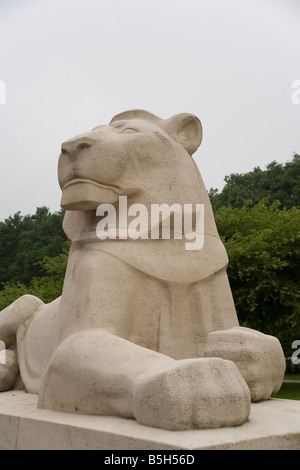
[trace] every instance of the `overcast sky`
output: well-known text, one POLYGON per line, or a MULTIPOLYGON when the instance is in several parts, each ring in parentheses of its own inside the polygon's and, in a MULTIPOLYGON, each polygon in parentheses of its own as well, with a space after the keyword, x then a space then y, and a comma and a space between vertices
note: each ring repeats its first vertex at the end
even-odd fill
POLYGON ((0 0, 0 79, 6 84, 6 104, 0 104, 0 221, 20 210, 23 215, 35 212, 36 207, 46 205, 53 212, 60 209, 60 191, 57 181, 57 161, 63 141, 98 125, 108 123, 115 114, 133 108, 145 109, 163 118, 182 112, 189 112, 198 116, 202 122, 204 133, 203 143, 194 156, 207 188, 223 188, 225 174, 249 172, 256 166, 263 168, 273 160, 284 163, 300 152, 300 104, 292 104, 292 83, 300 78, 300 0, 0 0))

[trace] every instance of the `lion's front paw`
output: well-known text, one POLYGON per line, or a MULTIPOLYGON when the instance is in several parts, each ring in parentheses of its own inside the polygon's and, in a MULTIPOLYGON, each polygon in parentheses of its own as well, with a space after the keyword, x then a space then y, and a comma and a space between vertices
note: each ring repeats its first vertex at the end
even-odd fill
POLYGON ((277 338, 262 333, 248 328, 240 327, 235 327, 228 330, 218 331, 209 334, 205 353, 205 357, 219 357, 233 361, 237 366, 240 371, 250 390, 252 402, 268 399, 280 389, 285 371, 285 358, 280 344, 277 338))
POLYGON ((14 386, 17 379, 18 374, 19 370, 17 355, 15 351, 4 349, 0 351, 0 392, 11 390, 14 386))
POLYGON ((133 390, 133 402, 134 416, 139 423, 151 426, 174 430, 197 428, 207 428, 239 425, 247 420, 250 410, 250 396, 248 387, 236 367, 231 361, 226 361, 218 358, 189 359, 176 361, 167 365, 157 366, 138 377, 133 390))

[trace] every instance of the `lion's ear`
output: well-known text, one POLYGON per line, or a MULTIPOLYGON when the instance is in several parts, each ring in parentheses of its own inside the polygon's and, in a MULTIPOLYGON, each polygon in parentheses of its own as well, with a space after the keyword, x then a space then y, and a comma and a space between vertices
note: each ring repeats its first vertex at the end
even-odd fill
POLYGON ((191 114, 181 113, 174 116, 164 121, 161 126, 165 131, 185 148, 187 152, 191 155, 195 152, 200 145, 202 140, 202 126, 200 120, 195 116, 191 114))

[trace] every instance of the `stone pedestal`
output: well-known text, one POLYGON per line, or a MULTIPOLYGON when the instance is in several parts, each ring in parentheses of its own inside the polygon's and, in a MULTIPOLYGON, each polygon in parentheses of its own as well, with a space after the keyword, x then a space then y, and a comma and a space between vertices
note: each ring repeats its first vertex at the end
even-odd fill
POLYGON ((140 425, 134 420, 129 420, 116 417, 76 415, 40 409, 36 408, 37 396, 18 391, 0 393, 0 449, 47 450, 151 450, 217 450, 230 449, 234 450, 279 449, 300 449, 300 401, 273 399, 260 403, 252 404, 249 420, 243 426, 217 429, 178 431, 169 431, 140 425))

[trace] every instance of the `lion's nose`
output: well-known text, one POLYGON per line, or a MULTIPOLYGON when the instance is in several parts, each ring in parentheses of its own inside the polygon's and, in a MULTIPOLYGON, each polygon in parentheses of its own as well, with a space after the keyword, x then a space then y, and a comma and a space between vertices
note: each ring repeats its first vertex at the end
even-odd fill
POLYGON ((94 140, 88 137, 84 136, 82 137, 81 137, 69 140, 63 143, 61 147, 61 152, 64 154, 68 154, 71 159, 77 158, 79 151, 85 148, 91 147, 95 142, 94 140))

